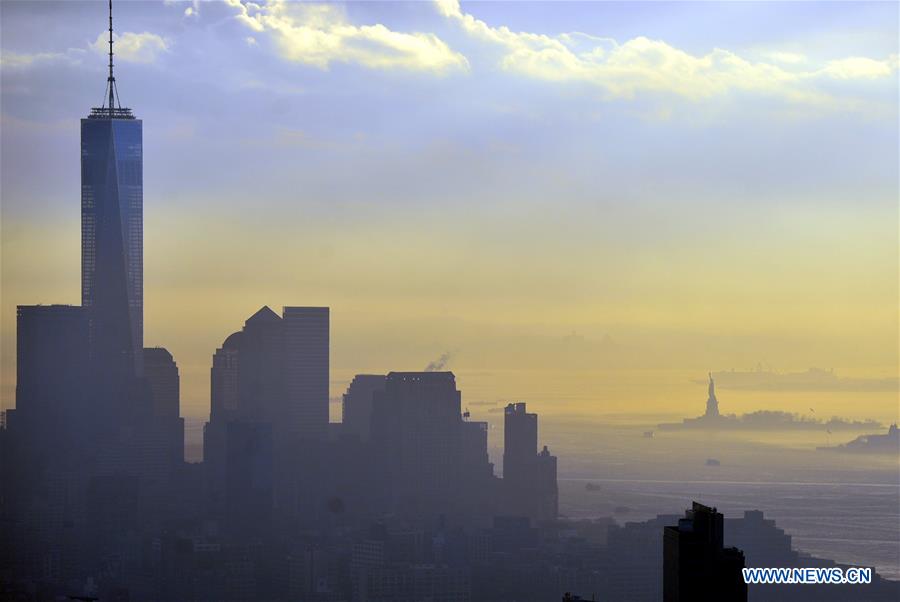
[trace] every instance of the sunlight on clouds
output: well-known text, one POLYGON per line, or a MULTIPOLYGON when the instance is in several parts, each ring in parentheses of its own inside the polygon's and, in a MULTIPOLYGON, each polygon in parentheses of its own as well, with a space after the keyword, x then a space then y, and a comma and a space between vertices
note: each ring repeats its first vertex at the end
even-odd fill
POLYGON ((772 51, 764 53, 764 56, 773 61, 778 63, 789 64, 801 64, 807 62, 807 58, 805 55, 798 53, 782 51, 772 51))
MULTIPOLYGON (((145 32, 138 33, 132 32, 127 32, 120 34, 114 34, 114 51, 116 59, 126 62, 143 63, 153 63, 160 53, 169 51, 170 47, 168 40, 156 34, 145 32)), ((94 51, 104 54, 108 53, 108 33, 104 31, 98 36, 96 41, 91 46, 94 51)))
POLYGON ((831 61, 819 73, 838 79, 875 79, 890 76, 897 67, 897 55, 893 55, 889 61, 880 61, 862 57, 852 57, 831 61))
MULTIPOLYGON (((614 40, 575 33, 553 36, 524 32, 514 32, 505 26, 493 27, 462 11, 458 0, 437 0, 439 13, 458 22, 469 35, 504 47, 505 53, 499 64, 503 69, 539 79, 554 81, 583 81, 601 86, 611 97, 629 98, 642 91, 673 93, 694 100, 725 94, 732 91, 750 91, 780 96, 798 103, 837 104, 829 96, 815 89, 815 79, 824 78, 849 80, 890 77, 897 69, 896 55, 884 60, 854 57, 831 61, 819 70, 788 70, 778 65, 747 60, 730 51, 718 48, 703 56, 695 56, 661 41, 640 36, 619 44, 614 40)), ((802 55, 782 52, 768 55, 774 62, 796 65, 806 61, 802 55)))
POLYGON ((0 56, 0 66, 4 69, 26 69, 37 65, 64 61, 75 64, 78 61, 69 54, 55 52, 25 53, 20 53, 4 50, 0 56))
POLYGON ((384 69, 398 68, 419 71, 442 72, 453 69, 467 70, 468 62, 464 56, 452 50, 442 40, 432 33, 405 33, 393 31, 381 24, 356 26, 348 23, 342 10, 338 6, 327 4, 294 4, 275 2, 262 6, 252 3, 243 3, 238 0, 228 0, 228 4, 237 9, 236 19, 256 33, 269 33, 274 37, 281 56, 288 60, 313 66, 325 70, 333 62, 355 63, 369 68, 384 69))

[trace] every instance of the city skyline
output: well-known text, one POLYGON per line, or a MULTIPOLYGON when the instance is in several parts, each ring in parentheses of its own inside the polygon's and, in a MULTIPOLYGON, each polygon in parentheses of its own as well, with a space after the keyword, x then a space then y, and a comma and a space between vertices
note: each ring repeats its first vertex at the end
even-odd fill
MULTIPOLYGON (((355 373, 420 368, 446 352, 471 401, 526 398, 543 412, 595 415, 640 411, 683 415, 702 393, 691 381, 707 372, 769 364, 785 371, 828 367, 847 377, 896 377, 897 286, 896 5, 882 4, 666 6, 628 10, 618 4, 584 4, 562 12, 540 3, 505 12, 499 5, 448 3, 266 7, 256 12, 224 3, 121 4, 117 70, 120 98, 156 128, 145 141, 146 213, 146 344, 167 346, 181 366, 184 414, 201 417, 208 410, 210 357, 222 342, 217 333, 234 330, 253 309, 282 299, 333 308, 332 406, 355 373), (323 46, 307 50, 290 44, 303 32, 315 32, 323 46), (672 73, 655 83, 644 67, 672 60, 672 73), (780 83, 774 91, 753 78, 763 71, 780 83)), ((76 144, 77 106, 97 106, 105 68, 104 5, 3 4, 3 185, 2 406, 13 406, 15 306, 47 299, 77 303, 76 220, 77 162, 59 139, 76 144), (37 14, 56 34, 35 30, 37 14)), ((769 406, 895 421, 895 391, 800 393, 730 391, 730 406, 739 412, 769 406)))
POLYGON ((567 4, 218 2, 116 3, 105 1, 101 35, 85 39, 100 2, 1 3, 0 397, 0 597, 33 600, 297 600, 347 602, 750 599, 897 599, 900 594, 897 369, 898 231, 898 4, 567 4), (70 119, 101 59, 106 62, 104 99, 70 119), (756 583, 770 566, 815 585, 756 583), (80 211, 73 223, 67 200, 80 190, 80 211), (69 272, 80 249, 80 279, 69 272))

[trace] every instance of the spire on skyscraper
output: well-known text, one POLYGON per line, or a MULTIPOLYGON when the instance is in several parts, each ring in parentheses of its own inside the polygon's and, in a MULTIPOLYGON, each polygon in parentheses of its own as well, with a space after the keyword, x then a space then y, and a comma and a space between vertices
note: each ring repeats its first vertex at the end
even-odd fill
POLYGON ((115 85, 115 80, 113 70, 113 27, 112 4, 112 0, 109 0, 109 72, 107 88, 108 88, 109 100, 108 108, 113 109, 114 107, 114 92, 117 93, 115 85))
POLYGON ((114 44, 113 31, 112 0, 109 0, 109 28, 108 26, 109 37, 108 41, 109 47, 109 56, 107 85, 101 107, 92 109, 90 118, 118 118, 131 119, 133 116, 130 109, 121 107, 114 74, 113 45, 114 44))
POLYGON ((111 111, 115 108, 121 108, 118 98, 114 74, 113 51, 113 25, 112 0, 109 0, 109 53, 109 65, 108 63, 109 72, 107 84, 108 102, 108 107, 111 111))
MULTIPOLYGON (((109 0, 109 72, 105 97, 101 106, 92 108, 89 115, 81 121, 82 263, 82 305, 90 314, 91 359, 105 380, 112 386, 124 386, 143 372, 143 164, 142 122, 135 118, 131 110, 117 105, 118 97, 113 68, 113 37, 112 4, 109 0)), ((113 391, 108 397, 117 396, 113 391)))

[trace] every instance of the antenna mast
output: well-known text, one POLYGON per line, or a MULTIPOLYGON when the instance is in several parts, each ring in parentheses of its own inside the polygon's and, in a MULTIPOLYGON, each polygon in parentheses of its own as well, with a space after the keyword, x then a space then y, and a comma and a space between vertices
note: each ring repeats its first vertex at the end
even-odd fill
POLYGON ((112 0, 109 0, 109 62, 108 91, 109 95, 108 102, 108 107, 111 115, 116 103, 117 92, 115 84, 115 80, 113 72, 113 28, 112 5, 112 0))
POLYGON ((108 56, 109 58, 107 84, 104 94, 103 100, 99 107, 92 107, 89 118, 94 119, 133 119, 135 118, 130 108, 122 108, 120 102, 114 74, 114 57, 113 46, 114 42, 113 27, 112 0, 108 0, 109 14, 109 24, 108 29, 109 37, 108 41, 109 49, 108 56))

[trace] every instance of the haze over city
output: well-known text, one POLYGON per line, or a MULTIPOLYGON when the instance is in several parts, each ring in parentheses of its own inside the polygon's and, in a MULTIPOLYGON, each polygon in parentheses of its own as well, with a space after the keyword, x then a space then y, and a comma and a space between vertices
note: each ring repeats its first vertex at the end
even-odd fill
MULTIPOLYGON (((897 378, 897 7, 894 3, 756 4, 526 4, 509 11, 497 3, 268 4, 258 9, 229 3, 121 3, 118 54, 122 102, 138 106, 149 127, 145 134, 146 343, 167 345, 179 361, 184 415, 202 417, 208 410, 208 362, 221 337, 259 306, 299 298, 333 308, 332 397, 337 399, 355 372, 399 367, 421 369, 446 351, 470 401, 526 397, 546 412, 686 414, 703 392, 693 383, 709 370, 754 369, 759 362, 783 372, 833 368, 841 377, 897 378)), ((77 116, 102 96, 105 4, 5 2, 3 6, 2 401, 14 406, 14 305, 47 299, 78 301, 77 116)), ((734 392, 730 412, 766 407, 896 421, 897 389, 873 392, 734 392)))
POLYGON ((896 600, 900 595, 900 234, 899 4, 889 3, 348 2, 10 2, 0 5, 0 598, 31 600, 303 600, 319 602, 544 602, 548 600, 896 600), (748 578, 774 566, 809 580, 762 584, 748 578))

